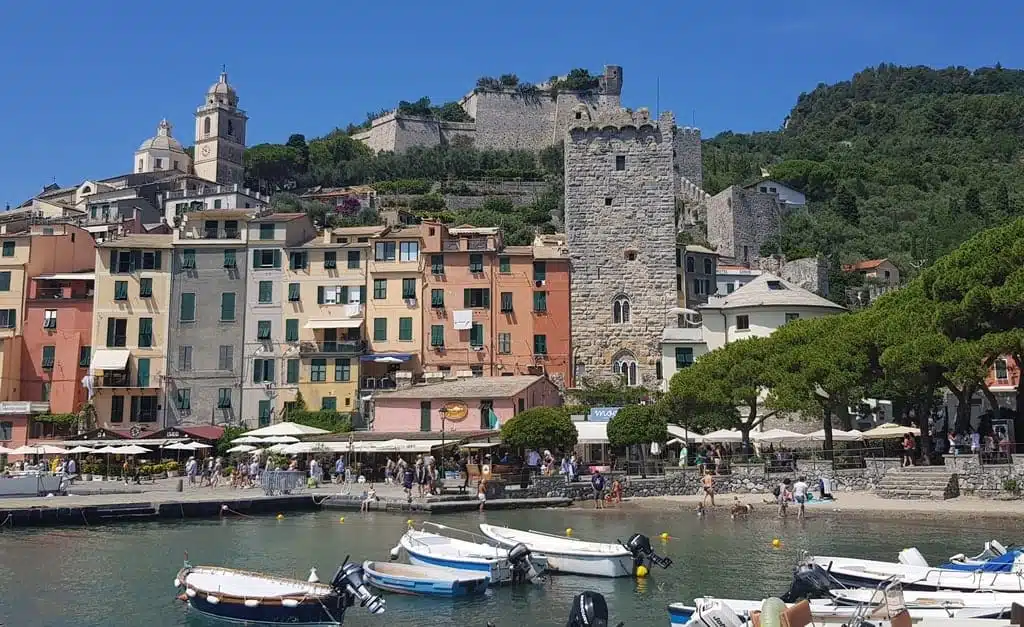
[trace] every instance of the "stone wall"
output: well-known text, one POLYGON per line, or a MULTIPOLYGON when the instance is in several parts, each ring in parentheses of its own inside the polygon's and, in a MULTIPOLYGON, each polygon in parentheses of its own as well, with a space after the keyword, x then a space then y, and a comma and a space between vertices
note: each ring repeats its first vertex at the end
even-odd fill
POLYGON ((576 375, 595 380, 613 378, 612 364, 621 359, 635 361, 639 382, 656 385, 656 365, 660 358, 660 337, 669 308, 676 306, 674 187, 672 131, 675 117, 667 111, 658 119, 651 119, 646 109, 633 113, 621 109, 616 115, 608 113, 591 120, 582 120, 568 132, 565 149, 565 221, 573 278, 571 297, 572 340, 576 375), (613 324, 613 302, 619 298, 629 299, 630 322, 613 324), (618 157, 625 158, 624 170, 615 169, 618 157))
POLYGON ((780 276, 784 279, 793 283, 803 288, 825 297, 829 296, 828 265, 827 260, 819 257, 807 257, 786 262, 782 267, 780 276))
POLYGON ((674 143, 676 170, 682 179, 685 179, 701 189, 703 182, 701 137, 701 129, 690 127, 680 127, 675 130, 674 143))
POLYGON ((1024 455, 1012 455, 1012 464, 993 464, 981 465, 978 455, 966 455, 944 455, 944 463, 947 470, 957 474, 961 493, 967 495, 973 495, 983 497, 1020 498, 1019 490, 1016 494, 1006 491, 1004 483, 1008 480, 1016 481, 1019 487, 1024 489, 1024 455))
POLYGON ((749 263, 761 256, 761 244, 778 233, 781 226, 781 210, 775 195, 744 189, 735 185, 729 187, 707 201, 707 219, 708 241, 724 257, 728 257, 742 263, 749 263))

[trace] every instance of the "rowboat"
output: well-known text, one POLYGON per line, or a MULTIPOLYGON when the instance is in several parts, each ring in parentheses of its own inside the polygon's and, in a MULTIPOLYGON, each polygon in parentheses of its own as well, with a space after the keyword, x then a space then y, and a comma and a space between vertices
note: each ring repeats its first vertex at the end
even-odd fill
POLYGON ((470 596, 483 593, 488 586, 489 577, 486 573, 437 567, 396 563, 365 561, 363 567, 367 583, 380 590, 404 594, 433 596, 456 597, 470 596))
POLYGON ((342 625, 347 608, 358 602, 374 615, 385 612, 385 601, 365 588, 363 569, 356 563, 344 563, 330 584, 322 584, 316 578, 314 569, 309 581, 288 578, 216 566, 192 566, 187 561, 174 580, 175 587, 183 590, 178 598, 186 602, 193 611, 226 621, 272 625, 342 625))
MULTIPOLYGON (((410 528, 401 538, 398 545, 391 552, 392 558, 397 558, 403 549, 412 564, 441 567, 482 573, 487 576, 490 585, 524 582, 534 580, 543 568, 537 568, 531 559, 531 553, 525 545, 521 544, 508 548, 454 538, 436 533, 410 528)), ((448 529, 441 525, 434 525, 441 529, 448 529)))
POLYGON ((546 561, 548 571, 552 572, 605 577, 624 577, 634 575, 639 567, 651 563, 666 568, 673 564, 670 559, 658 556, 652 549, 648 537, 636 533, 625 543, 599 543, 552 535, 534 531, 525 531, 485 524, 480 524, 480 529, 483 534, 503 547, 510 548, 520 544, 525 545, 533 555, 546 561))

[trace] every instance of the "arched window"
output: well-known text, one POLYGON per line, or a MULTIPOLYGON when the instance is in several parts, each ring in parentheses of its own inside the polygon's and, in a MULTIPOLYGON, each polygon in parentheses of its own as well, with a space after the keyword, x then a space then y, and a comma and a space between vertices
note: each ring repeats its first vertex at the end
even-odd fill
POLYGON ((629 298, 625 296, 617 296, 613 302, 613 323, 620 324, 629 323, 631 318, 631 310, 629 298))
POLYGON ((704 259, 704 274, 713 274, 713 262, 709 259, 704 259))
POLYGON ((686 271, 691 273, 695 272, 695 259, 691 256, 686 257, 686 271))
POLYGON ((624 383, 629 386, 635 386, 639 385, 639 380, 636 360, 631 355, 624 355, 616 360, 613 364, 613 373, 621 377, 624 383))
POLYGON ((86 185, 81 190, 83 194, 87 194, 92 192, 90 191, 92 191, 90 186, 86 185))
POLYGON ((211 131, 211 120, 209 116, 208 116, 204 118, 204 133, 208 135, 211 131))
POLYGON ((143 172, 144 167, 144 163, 143 159, 140 158, 138 162, 138 172, 143 172))
POLYGON ((227 122, 227 135, 229 136, 233 136, 233 121, 229 119, 227 122))

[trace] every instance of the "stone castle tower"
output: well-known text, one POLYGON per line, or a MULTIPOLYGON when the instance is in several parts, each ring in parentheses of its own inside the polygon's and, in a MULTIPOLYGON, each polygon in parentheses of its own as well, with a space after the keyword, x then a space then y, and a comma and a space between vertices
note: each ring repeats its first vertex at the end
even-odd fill
POLYGON ((677 300, 675 272, 676 237, 674 192, 677 185, 674 154, 675 138, 675 118, 669 111, 652 120, 648 111, 599 111, 595 117, 587 107, 579 106, 569 128, 565 144, 565 224, 572 269, 571 317, 576 386, 584 379, 599 381, 621 376, 631 385, 655 385, 660 357, 661 333, 677 300))
POLYGON ((197 177, 221 184, 244 184, 243 156, 245 147, 247 116, 238 106, 238 97, 236 91, 228 82, 226 72, 222 72, 218 81, 208 89, 204 104, 197 108, 196 117, 194 172, 197 177))

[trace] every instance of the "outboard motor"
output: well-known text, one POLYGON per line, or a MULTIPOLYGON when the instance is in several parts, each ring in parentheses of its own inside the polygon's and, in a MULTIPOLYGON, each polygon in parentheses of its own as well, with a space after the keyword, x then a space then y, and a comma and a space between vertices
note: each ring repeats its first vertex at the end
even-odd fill
MULTIPOLYGON (((607 604, 603 595, 592 591, 586 591, 576 596, 573 601, 567 627, 608 627, 609 615, 607 604)), ((619 623, 617 627, 622 627, 623 623, 619 623)))
POLYGON ((517 584, 533 579, 537 574, 533 567, 531 560, 531 552, 524 544, 520 543, 512 547, 508 552, 508 559, 512 572, 512 582, 517 584))
POLYGON ((647 536, 640 534, 634 534, 623 546, 632 553, 634 560, 634 574, 639 566, 644 565, 646 566, 646 562, 657 565, 665 569, 671 566, 673 562, 670 558, 658 556, 654 551, 647 536))
POLYGON ((780 597, 785 603, 795 603, 803 599, 830 598, 830 589, 836 586, 832 576, 820 566, 813 563, 801 563, 794 571, 793 581, 789 590, 780 597))
POLYGON ((385 612, 386 606, 385 600, 379 596, 373 595, 367 588, 364 581, 364 572, 361 565, 354 563, 345 563, 340 567, 331 583, 333 587, 345 601, 345 607, 351 607, 357 599, 361 607, 365 607, 371 614, 381 614, 385 612))

